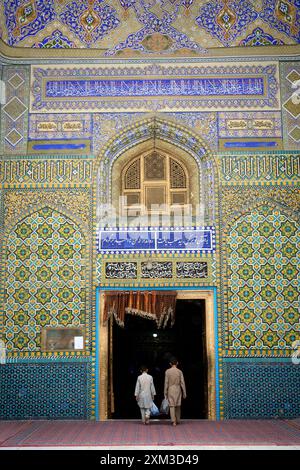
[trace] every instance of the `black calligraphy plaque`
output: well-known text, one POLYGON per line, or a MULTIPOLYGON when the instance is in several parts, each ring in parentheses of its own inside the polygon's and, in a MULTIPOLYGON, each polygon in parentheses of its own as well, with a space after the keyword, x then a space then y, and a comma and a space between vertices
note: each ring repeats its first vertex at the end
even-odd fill
POLYGON ((177 262, 176 265, 176 273, 178 278, 204 278, 208 277, 208 269, 207 262, 177 262))
POLYGON ((135 262, 107 262, 105 266, 105 277, 108 279, 136 279, 137 277, 137 263, 135 262))
POLYGON ((159 278, 172 278, 172 262, 152 262, 150 266, 148 262, 142 262, 141 265, 141 277, 144 278, 152 278, 150 279, 159 278))

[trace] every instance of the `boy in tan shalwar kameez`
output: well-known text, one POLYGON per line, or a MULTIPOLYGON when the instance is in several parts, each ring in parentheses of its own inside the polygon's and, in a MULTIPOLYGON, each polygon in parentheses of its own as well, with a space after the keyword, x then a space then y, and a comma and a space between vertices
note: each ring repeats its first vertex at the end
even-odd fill
POLYGON ((181 402, 182 396, 185 400, 186 396, 186 390, 185 383, 182 371, 177 368, 178 363, 176 359, 173 359, 170 363, 171 367, 165 372, 164 395, 168 400, 170 408, 170 415, 173 426, 179 425, 181 414, 181 402))

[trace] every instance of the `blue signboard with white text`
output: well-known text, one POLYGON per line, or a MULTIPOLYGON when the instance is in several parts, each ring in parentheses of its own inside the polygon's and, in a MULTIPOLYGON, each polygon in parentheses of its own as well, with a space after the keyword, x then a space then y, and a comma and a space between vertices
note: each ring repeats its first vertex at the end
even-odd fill
POLYGON ((161 227, 107 228, 100 228, 98 232, 97 241, 97 248, 99 253, 118 253, 122 252, 127 253, 148 251, 146 252, 168 252, 172 251, 181 252, 202 252, 211 253, 215 252, 216 247, 215 238, 215 228, 211 226, 205 227, 182 227, 178 228, 170 227, 161 227))

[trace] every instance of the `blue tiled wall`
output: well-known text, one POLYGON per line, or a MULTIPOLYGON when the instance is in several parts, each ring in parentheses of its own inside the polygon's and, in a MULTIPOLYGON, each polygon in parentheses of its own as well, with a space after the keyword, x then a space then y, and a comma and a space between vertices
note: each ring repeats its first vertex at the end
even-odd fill
POLYGON ((225 362, 224 365, 224 391, 225 419, 270 418, 294 418, 300 416, 300 365, 295 365, 291 362, 287 363, 225 362))
POLYGON ((90 419, 89 405, 90 387, 89 381, 90 375, 90 364, 86 363, 35 364, 9 364, 0 366, 0 419, 90 419))

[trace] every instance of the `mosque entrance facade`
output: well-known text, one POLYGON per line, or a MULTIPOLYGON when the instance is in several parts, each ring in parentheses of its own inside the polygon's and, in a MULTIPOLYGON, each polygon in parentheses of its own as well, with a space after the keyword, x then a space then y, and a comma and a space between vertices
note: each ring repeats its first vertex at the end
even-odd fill
MULTIPOLYGON (((170 357, 176 357, 184 374, 187 390, 187 398, 182 404, 182 419, 216 419, 216 366, 214 300, 214 291, 206 290, 192 291, 179 289, 176 293, 175 321, 173 326, 168 325, 164 328, 158 328, 155 322, 136 315, 126 315, 124 327, 120 327, 112 317, 105 325, 100 325, 100 354, 99 361, 100 365, 99 378, 99 415, 101 420, 110 419, 139 419, 139 409, 134 398, 134 389, 140 366, 144 364, 148 366, 149 373, 153 376, 157 394, 155 402, 159 406, 163 397, 164 375, 165 371, 169 366, 170 357)), ((101 291, 100 296, 100 322, 103 317, 105 299, 105 291, 101 291)), ((166 419, 161 414, 157 419, 166 419)))

